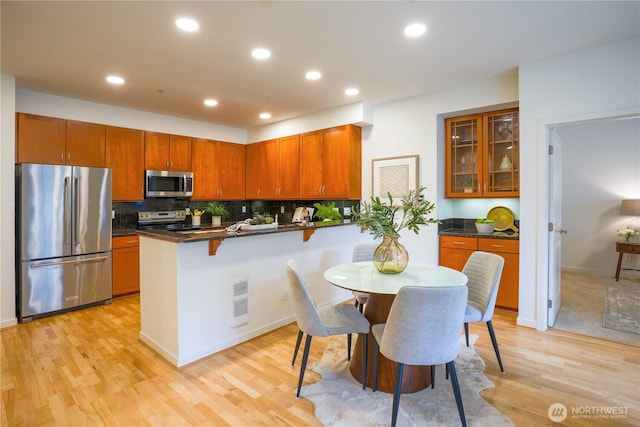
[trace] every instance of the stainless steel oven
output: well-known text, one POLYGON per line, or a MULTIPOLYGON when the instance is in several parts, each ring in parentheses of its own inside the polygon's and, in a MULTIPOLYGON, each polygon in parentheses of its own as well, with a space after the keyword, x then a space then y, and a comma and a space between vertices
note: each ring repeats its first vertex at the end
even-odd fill
POLYGON ((193 172, 164 171, 156 170, 147 170, 145 176, 145 197, 164 197, 187 198, 191 197, 193 193, 193 172))

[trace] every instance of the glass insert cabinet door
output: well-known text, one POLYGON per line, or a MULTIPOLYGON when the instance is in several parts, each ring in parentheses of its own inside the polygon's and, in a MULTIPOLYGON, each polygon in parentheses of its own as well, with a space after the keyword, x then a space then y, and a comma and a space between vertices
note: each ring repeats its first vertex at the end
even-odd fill
POLYGON ((481 114, 450 118, 445 121, 446 130, 445 141, 445 194, 447 198, 519 197, 519 135, 518 108, 481 114))
POLYGON ((480 139, 482 135, 482 116, 477 115, 446 119, 446 148, 445 152, 446 176, 446 197, 482 197, 482 152, 480 139))
POLYGON ((519 129, 518 110, 498 112, 494 114, 487 114, 483 116, 483 129, 484 133, 486 165, 484 179, 486 186, 484 190, 484 196, 509 197, 519 195, 519 129))

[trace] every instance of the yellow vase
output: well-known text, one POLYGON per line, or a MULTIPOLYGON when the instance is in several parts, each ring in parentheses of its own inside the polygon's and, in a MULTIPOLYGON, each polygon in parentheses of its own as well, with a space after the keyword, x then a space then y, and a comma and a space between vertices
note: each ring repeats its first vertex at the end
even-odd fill
POLYGON ((377 270, 385 274, 397 274, 403 272, 408 263, 409 257, 408 253, 403 245, 398 242, 398 237, 384 236, 383 241, 375 250, 373 258, 373 263, 377 270))

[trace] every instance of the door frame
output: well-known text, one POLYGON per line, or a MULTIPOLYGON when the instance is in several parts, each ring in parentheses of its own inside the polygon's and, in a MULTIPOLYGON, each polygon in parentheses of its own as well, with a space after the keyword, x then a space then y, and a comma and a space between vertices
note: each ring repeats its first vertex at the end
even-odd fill
MULTIPOLYGON (((548 329, 548 313, 547 302, 549 290, 549 257, 552 255, 549 250, 549 235, 548 229, 550 202, 549 179, 549 162, 548 147, 550 143, 550 136, 553 128, 565 125, 573 125, 587 122, 612 119, 640 115, 640 106, 621 109, 596 112, 574 116, 554 117, 543 119, 538 122, 538 133, 537 148, 540 161, 536 169, 537 177, 531 179, 538 179, 538 203, 536 207, 538 213, 535 217, 535 255, 535 265, 537 273, 536 294, 536 312, 535 326, 537 330, 544 331, 548 329)), ((519 282, 523 283, 522 277, 519 282)))

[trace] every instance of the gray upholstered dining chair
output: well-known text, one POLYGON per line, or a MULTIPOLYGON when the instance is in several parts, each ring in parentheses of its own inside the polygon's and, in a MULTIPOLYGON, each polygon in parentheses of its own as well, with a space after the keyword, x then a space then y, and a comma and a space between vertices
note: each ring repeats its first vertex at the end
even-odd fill
MULTIPOLYGON (((318 308, 310 295, 305 282, 293 261, 289 260, 286 265, 287 273, 299 331, 292 364, 293 366, 303 333, 307 333, 299 377, 296 397, 299 397, 311 344, 312 337, 316 336, 323 337, 346 334, 350 341, 351 333, 363 334, 364 340, 364 350, 362 354, 363 378, 363 389, 366 389, 367 377, 367 352, 370 323, 356 308, 349 304, 339 304, 323 308, 318 308)), ((347 352, 350 356, 350 348, 347 352)))
POLYGON ((397 294, 392 304, 386 324, 377 324, 370 327, 374 337, 373 378, 373 391, 377 390, 378 362, 378 351, 387 358, 397 363, 397 369, 393 403, 391 425, 395 426, 397 418, 404 365, 434 366, 445 363, 450 374, 454 395, 462 425, 467 426, 454 361, 459 352, 460 346, 461 331, 468 294, 467 286, 434 287, 404 286, 397 294))
MULTIPOLYGON (((363 243, 355 245, 353 249, 352 262, 373 261, 373 256, 375 251, 379 245, 376 241, 371 243, 363 243)), ((355 299, 354 307, 358 308, 361 313, 363 312, 364 306, 367 303, 369 295, 368 293, 353 291, 355 299)))
POLYGON ((465 265, 462 271, 468 278, 468 284, 469 292, 467 305, 464 318, 464 326, 466 343, 469 347, 469 331, 468 324, 472 322, 486 322, 495 353, 498 361, 501 372, 504 372, 503 366, 495 333, 493 327, 492 322, 499 286, 504 265, 504 258, 498 255, 486 252, 478 251, 472 253, 465 265))

